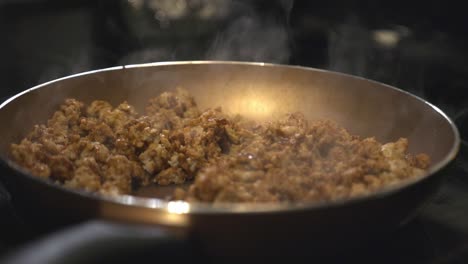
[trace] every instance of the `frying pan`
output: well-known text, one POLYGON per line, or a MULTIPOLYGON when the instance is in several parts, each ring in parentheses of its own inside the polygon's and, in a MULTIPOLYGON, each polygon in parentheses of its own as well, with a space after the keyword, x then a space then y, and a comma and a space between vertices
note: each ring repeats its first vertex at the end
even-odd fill
MULTIPOLYGON (((409 93, 381 83, 349 75, 310 68, 260 63, 211 61, 187 61, 129 65, 82 73, 52 81, 19 93, 0 105, 0 120, 4 127, 0 131, 0 156, 6 172, 2 175, 14 202, 31 221, 52 226, 67 223, 83 223, 79 229, 95 230, 92 226, 108 224, 108 228, 138 228, 142 225, 151 230, 157 229, 149 246, 155 248, 170 237, 176 240, 196 240, 201 249, 210 254, 256 254, 278 252, 273 249, 294 248, 299 243, 307 243, 312 251, 332 252, 368 241, 387 234, 413 218, 436 191, 449 164, 456 156, 460 141, 457 127, 441 110, 424 100, 409 93), (222 106, 224 112, 241 114, 247 117, 259 120, 272 118, 282 113, 301 110, 309 120, 328 119, 334 120, 352 133, 365 137, 372 136, 382 142, 394 141, 400 137, 408 137, 410 153, 426 153, 431 156, 432 164, 426 176, 362 197, 325 203, 292 204, 221 204, 215 205, 199 203, 167 202, 160 198, 162 188, 150 188, 144 192, 148 197, 125 195, 114 197, 105 197, 76 190, 70 190, 30 175, 8 158, 9 145, 20 140, 35 124, 45 122, 65 98, 73 97, 88 103, 96 99, 106 100, 115 105, 125 100, 141 111, 146 99, 179 86, 183 87, 193 94, 200 108, 222 106)), ((71 251, 102 239, 125 241, 130 245, 136 240, 130 235, 116 235, 119 230, 100 232, 75 231, 58 235, 70 238, 67 243, 54 244, 61 250, 71 251), (79 239, 81 234, 87 234, 85 238, 79 239)), ((52 257, 46 260, 53 264, 57 260, 52 257)))

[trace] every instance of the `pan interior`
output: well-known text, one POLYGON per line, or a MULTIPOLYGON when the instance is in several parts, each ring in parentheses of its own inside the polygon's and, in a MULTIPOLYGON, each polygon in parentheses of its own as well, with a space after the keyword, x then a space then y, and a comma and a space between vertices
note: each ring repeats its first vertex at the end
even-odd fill
POLYGON ((114 106, 126 100, 141 112, 148 98, 155 96, 164 91, 182 87, 192 93, 201 109, 221 106, 224 112, 241 114, 249 118, 260 120, 272 119, 287 112, 301 111, 310 120, 332 119, 352 133, 365 137, 372 136, 382 142, 394 141, 401 137, 407 137, 410 143, 409 149, 410 153, 426 153, 431 157, 433 166, 437 167, 446 162, 447 157, 454 154, 458 139, 456 129, 440 111, 422 100, 409 94, 382 84, 350 76, 306 68, 244 63, 204 62, 206 63, 187 63, 161 64, 127 67, 101 71, 65 78, 42 85, 25 93, 2 105, 0 115, 4 127, 0 132, 0 151, 2 158, 6 160, 10 143, 19 141, 36 123, 44 123, 64 99, 71 97, 88 102, 98 99, 110 101, 114 106))

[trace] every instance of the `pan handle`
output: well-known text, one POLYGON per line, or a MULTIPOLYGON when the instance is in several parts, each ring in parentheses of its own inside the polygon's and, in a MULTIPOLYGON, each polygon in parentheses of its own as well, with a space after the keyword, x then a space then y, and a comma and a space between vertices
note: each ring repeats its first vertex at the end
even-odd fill
POLYGON ((11 264, 23 263, 36 264, 54 264, 65 263, 69 264, 82 263, 110 263, 114 262, 123 263, 131 263, 144 260, 153 262, 163 256, 171 257, 173 260, 188 258, 191 251, 188 247, 188 243, 178 238, 166 231, 158 227, 138 226, 133 226, 126 224, 112 223, 100 220, 92 220, 61 231, 34 242, 24 247, 5 257, 3 261, 0 258, 0 263, 11 264))

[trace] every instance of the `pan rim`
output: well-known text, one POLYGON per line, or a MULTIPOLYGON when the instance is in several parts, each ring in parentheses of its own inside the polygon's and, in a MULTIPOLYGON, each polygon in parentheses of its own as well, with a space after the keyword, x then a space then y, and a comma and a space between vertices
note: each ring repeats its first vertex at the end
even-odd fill
MULTIPOLYGON (((196 65, 210 64, 250 66, 263 67, 277 67, 325 73, 368 82, 406 95, 426 105, 441 116, 449 125, 453 134, 454 140, 450 150, 442 160, 432 166, 430 170, 423 176, 394 185, 372 193, 355 197, 330 201, 299 203, 222 203, 218 204, 204 203, 192 203, 184 202, 188 208, 182 212, 175 212, 179 214, 213 214, 228 213, 233 214, 270 213, 287 212, 301 210, 317 210, 345 206, 370 200, 381 199, 399 192, 431 177, 454 160, 459 151, 461 139, 458 129, 452 119, 439 108, 426 100, 409 92, 390 85, 362 77, 334 71, 303 66, 260 62, 209 60, 195 60, 193 61, 167 61, 124 65, 83 72, 66 76, 40 84, 16 94, 4 101, 0 106, 0 110, 16 99, 28 93, 57 82, 86 75, 90 75, 102 72, 123 70, 128 69, 197 64, 196 65)), ((47 180, 34 176, 9 159, 2 156, 0 159, 3 164, 31 180, 41 184, 45 184, 49 188, 53 188, 89 199, 108 202, 119 205, 161 210, 170 213, 175 213, 171 209, 171 202, 162 199, 127 195, 107 196, 89 192, 82 190, 70 189, 47 180)))

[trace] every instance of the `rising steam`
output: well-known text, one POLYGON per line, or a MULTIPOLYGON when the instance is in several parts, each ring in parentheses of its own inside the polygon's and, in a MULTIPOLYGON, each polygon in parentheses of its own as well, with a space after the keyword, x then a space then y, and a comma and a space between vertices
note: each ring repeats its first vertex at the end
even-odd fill
POLYGON ((207 54, 207 59, 218 60, 260 61, 265 62, 286 63, 289 59, 290 55, 288 39, 288 35, 285 27, 270 21, 261 21, 258 17, 250 16, 245 16, 233 21, 231 25, 223 32, 217 35, 210 49, 207 54))
POLYGON ((120 64, 128 64, 145 63, 159 61, 186 60, 221 60, 252 61, 282 63, 287 63, 291 54, 289 46, 288 25, 289 16, 294 0, 279 0, 270 2, 279 6, 282 18, 278 19, 269 14, 256 11, 253 1, 231 0, 179 0, 137 1, 133 0, 129 2, 136 11, 146 8, 154 11, 154 18, 145 26, 134 29, 142 36, 155 36, 160 33, 164 35, 177 35, 176 41, 172 41, 170 45, 161 45, 146 38, 141 40, 141 48, 126 55, 120 59, 120 64), (178 27, 178 22, 185 20, 193 22, 188 30, 186 27, 178 27), (204 32, 197 35, 192 32, 204 32), (159 23, 159 27, 153 27, 159 23))

